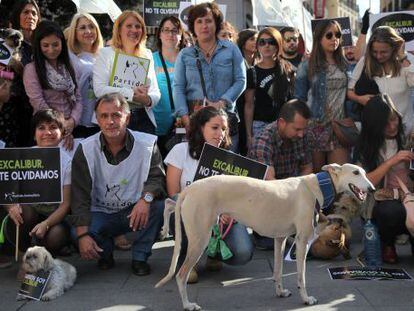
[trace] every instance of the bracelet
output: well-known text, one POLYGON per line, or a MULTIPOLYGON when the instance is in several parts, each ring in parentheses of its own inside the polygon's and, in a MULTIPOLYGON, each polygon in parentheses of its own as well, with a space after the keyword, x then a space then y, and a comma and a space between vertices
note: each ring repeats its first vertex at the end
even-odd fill
POLYGON ((76 240, 78 241, 82 238, 86 236, 90 236, 89 232, 84 232, 86 233, 83 233, 78 236, 77 236, 76 240))

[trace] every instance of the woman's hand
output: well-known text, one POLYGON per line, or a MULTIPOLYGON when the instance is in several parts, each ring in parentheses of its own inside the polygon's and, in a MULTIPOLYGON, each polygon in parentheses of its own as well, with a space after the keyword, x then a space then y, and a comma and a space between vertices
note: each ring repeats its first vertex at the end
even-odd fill
POLYGON ((398 52, 398 58, 399 60, 403 59, 406 55, 405 48, 405 42, 403 42, 398 52))
POLYGON ((414 153, 410 151, 406 150, 400 150, 400 151, 388 160, 388 161, 391 166, 391 167, 400 163, 401 162, 408 162, 412 160, 414 160, 414 153))
POLYGON ((63 147, 67 150, 72 150, 74 145, 74 138, 72 134, 70 134, 66 136, 63 139, 63 147))
POLYGON ((225 214, 221 214, 220 217, 220 223, 224 225, 228 225, 232 219, 229 215, 225 214))
POLYGON ((20 205, 18 204, 14 204, 6 206, 6 208, 8 212, 9 217, 12 219, 16 226, 18 226, 24 223, 22 215, 22 209, 20 205))
POLYGON ((43 239, 49 229, 49 225, 48 225, 47 221, 43 221, 35 226, 31 231, 29 234, 31 236, 35 235, 37 238, 42 239, 43 239))
POLYGON ((146 86, 142 85, 134 88, 134 90, 133 101, 144 104, 146 106, 150 106, 151 104, 151 100, 149 96, 148 95, 149 86, 146 86))
POLYGON ((364 95, 358 96, 358 103, 364 106, 366 105, 371 98, 375 96, 376 95, 369 94, 364 95))

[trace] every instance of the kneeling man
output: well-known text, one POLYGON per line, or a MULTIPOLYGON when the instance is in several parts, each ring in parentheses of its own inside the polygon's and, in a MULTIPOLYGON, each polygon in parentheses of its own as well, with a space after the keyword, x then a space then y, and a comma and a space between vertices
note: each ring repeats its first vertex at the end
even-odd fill
POLYGON ((71 220, 76 229, 76 233, 81 257, 88 260, 98 259, 98 267, 103 270, 109 269, 114 266, 113 252, 114 244, 112 238, 129 231, 134 231, 134 240, 132 250, 132 270, 137 275, 146 275, 150 273, 150 267, 146 262, 151 253, 151 248, 162 226, 163 202, 154 199, 161 198, 165 195, 165 174, 160 153, 156 144, 156 136, 144 133, 127 130, 130 114, 128 103, 122 95, 115 93, 102 96, 97 102, 95 109, 97 122, 102 131, 82 141, 75 153, 72 163, 72 213, 71 220))

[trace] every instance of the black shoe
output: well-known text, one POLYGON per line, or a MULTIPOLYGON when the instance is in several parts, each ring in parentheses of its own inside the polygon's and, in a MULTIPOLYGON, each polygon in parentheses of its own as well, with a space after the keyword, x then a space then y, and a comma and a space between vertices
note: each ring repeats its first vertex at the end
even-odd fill
POLYGON ((131 265, 133 273, 136 275, 141 276, 149 275, 150 273, 150 266, 147 262, 143 261, 132 260, 132 265, 131 265))
POLYGON ((112 253, 108 258, 102 258, 98 260, 98 268, 101 270, 108 270, 113 268, 115 264, 112 253))

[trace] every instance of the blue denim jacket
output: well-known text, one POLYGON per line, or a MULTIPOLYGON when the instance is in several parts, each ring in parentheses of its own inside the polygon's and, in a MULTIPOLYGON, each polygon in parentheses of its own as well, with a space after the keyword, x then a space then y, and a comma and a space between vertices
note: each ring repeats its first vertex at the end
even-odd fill
POLYGON ((188 47, 180 51, 175 66, 173 90, 176 112, 179 117, 188 114, 188 108, 187 101, 196 100, 202 100, 204 97, 198 69, 196 63, 196 49, 198 49, 203 75, 205 81, 207 96, 208 100, 212 101, 225 100, 226 104, 226 111, 231 112, 235 111, 236 100, 244 90, 246 85, 246 71, 243 58, 240 51, 237 46, 228 41, 218 40, 217 47, 212 57, 210 64, 205 59, 203 53, 199 50, 198 46, 188 47))
POLYGON ((324 107, 326 96, 326 71, 321 71, 313 76, 311 81, 309 81, 308 76, 308 72, 309 64, 308 60, 304 60, 299 66, 296 75, 294 94, 294 97, 308 103, 309 106, 312 114, 312 118, 319 119, 322 117, 324 111, 324 107), (310 88, 312 91, 312 102, 308 102, 308 94, 310 88))

